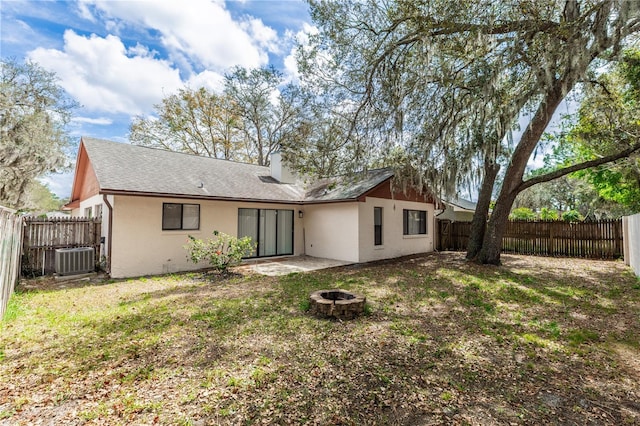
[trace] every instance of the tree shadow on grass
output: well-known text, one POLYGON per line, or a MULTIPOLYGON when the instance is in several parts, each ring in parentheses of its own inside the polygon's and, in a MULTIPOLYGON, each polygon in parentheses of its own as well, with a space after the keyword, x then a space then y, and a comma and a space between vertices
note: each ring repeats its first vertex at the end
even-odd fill
MULTIPOLYGON (((558 308, 573 302, 572 309, 595 309, 589 298, 606 290, 598 288, 575 299, 551 286, 566 287, 564 274, 547 271, 518 272, 507 264, 499 268, 481 269, 458 259, 428 256, 382 265, 299 274, 276 278, 246 278, 211 285, 190 282, 129 296, 102 315, 76 322, 77 331, 60 336, 41 358, 50 369, 66 357, 66 373, 72 380, 81 377, 98 378, 108 391, 116 383, 122 393, 165 385, 167 405, 174 404, 206 423, 246 423, 268 421, 272 423, 371 424, 474 423, 585 424, 592 420, 611 425, 640 418, 637 405, 630 397, 639 386, 627 383, 610 355, 593 340, 571 341, 572 320, 558 308), (298 304, 313 290, 338 286, 368 295, 374 308, 370 315, 344 322, 320 320, 302 312, 298 304), (557 294, 543 293, 548 286, 557 294)), ((73 392, 90 394, 96 390, 78 385, 73 392)), ((145 412, 136 412, 132 421, 143 423, 145 412)), ((170 414, 160 414, 160 420, 170 421, 170 414)), ((606 325, 591 321, 600 331, 606 325)), ((630 330, 640 331, 637 323, 630 330)))

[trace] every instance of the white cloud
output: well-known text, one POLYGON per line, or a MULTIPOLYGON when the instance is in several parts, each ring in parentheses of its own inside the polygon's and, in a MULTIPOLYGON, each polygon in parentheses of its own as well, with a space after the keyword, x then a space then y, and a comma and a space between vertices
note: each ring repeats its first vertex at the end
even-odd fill
POLYGON ((250 18, 241 24, 241 25, 258 45, 270 52, 279 53, 278 38, 277 32, 270 27, 264 25, 264 24, 260 19, 250 18))
POLYGON ((289 76, 289 79, 295 81, 299 80, 300 74, 298 69, 296 57, 298 50, 298 45, 308 46, 309 42, 309 36, 318 33, 318 28, 307 23, 304 23, 302 29, 295 34, 289 31, 286 33, 286 38, 290 39, 293 44, 289 54, 283 59, 284 67, 284 72, 286 76, 289 76))
POLYGON ((127 56, 135 56, 149 58, 153 58, 157 56, 158 52, 154 50, 150 50, 147 46, 142 45, 139 43, 137 43, 136 46, 130 47, 127 50, 127 56))
POLYGON ((65 200, 70 197, 71 189, 73 183, 74 173, 72 172, 67 172, 65 173, 53 174, 43 177, 39 179, 41 183, 45 184, 50 190, 60 198, 65 200))
POLYGON ((88 124, 95 125, 110 125, 114 122, 111 118, 103 117, 93 118, 89 117, 73 117, 71 120, 72 123, 88 124))
POLYGON ((96 22, 96 18, 94 17, 86 3, 82 2, 77 2, 79 3, 76 3, 78 15, 87 20, 91 22, 96 22))
POLYGON ((117 36, 110 35, 105 38, 94 35, 83 37, 68 29, 64 34, 64 50, 37 48, 29 53, 29 58, 39 63, 45 68, 55 72, 61 80, 61 86, 88 110, 115 113, 139 114, 149 110, 154 103, 158 103, 165 95, 178 89, 183 85, 178 72, 168 61, 153 59, 146 50, 143 56, 138 56, 139 49, 127 50, 122 42, 117 36))
POLYGON ((86 4, 94 5, 107 18, 117 22, 111 22, 111 30, 116 32, 128 25, 143 30, 148 28, 159 32, 161 44, 172 54, 189 57, 198 68, 206 68, 222 71, 236 65, 247 67, 255 67, 266 64, 268 60, 267 52, 277 48, 277 33, 257 19, 251 19, 241 23, 234 21, 223 2, 214 2, 207 0, 191 0, 187 2, 167 1, 128 1, 84 0, 86 4))
POLYGON ((204 71, 193 76, 188 80, 186 84, 188 87, 195 88, 204 87, 218 93, 221 93, 224 87, 224 75, 211 71, 204 71))

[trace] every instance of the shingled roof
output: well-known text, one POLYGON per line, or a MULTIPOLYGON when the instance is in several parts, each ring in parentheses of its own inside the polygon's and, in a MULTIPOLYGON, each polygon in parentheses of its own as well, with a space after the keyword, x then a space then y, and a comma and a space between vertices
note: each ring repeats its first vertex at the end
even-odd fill
POLYGON ((452 206, 457 207, 463 210, 474 211, 475 211, 476 207, 476 203, 473 202, 462 198, 452 198, 454 199, 447 200, 443 200, 445 204, 448 204, 452 206))
POLYGON ((173 152, 98 139, 83 137, 81 140, 95 173, 101 193, 112 194, 153 195, 195 198, 294 203, 313 203, 355 200, 378 185, 394 176, 390 169, 379 169, 366 172, 358 176, 327 179, 311 185, 306 189, 301 183, 291 184, 280 183, 272 177, 268 167, 173 152))
POLYGON ((393 171, 388 168, 383 168, 369 171, 352 176, 348 176, 326 179, 317 182, 309 187, 305 194, 305 201, 310 203, 315 202, 325 202, 338 201, 348 199, 357 199, 375 187, 393 177, 394 175, 393 171))

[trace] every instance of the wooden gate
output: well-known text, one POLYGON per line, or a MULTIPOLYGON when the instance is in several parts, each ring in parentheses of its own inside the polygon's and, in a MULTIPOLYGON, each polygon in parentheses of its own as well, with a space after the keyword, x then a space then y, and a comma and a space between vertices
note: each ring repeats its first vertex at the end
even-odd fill
POLYGON ((471 226, 471 222, 452 222, 448 220, 438 220, 439 234, 437 249, 441 251, 451 250, 452 251, 461 251, 467 249, 468 242, 471 226))
POLYGON ((441 251, 450 250, 450 245, 451 220, 438 220, 438 231, 437 250, 441 251))
POLYGON ((26 276, 35 276, 51 274, 55 272, 55 250, 61 248, 94 247, 96 266, 100 261, 101 229, 101 220, 94 218, 51 218, 25 217, 24 222, 22 261, 22 274, 26 276))

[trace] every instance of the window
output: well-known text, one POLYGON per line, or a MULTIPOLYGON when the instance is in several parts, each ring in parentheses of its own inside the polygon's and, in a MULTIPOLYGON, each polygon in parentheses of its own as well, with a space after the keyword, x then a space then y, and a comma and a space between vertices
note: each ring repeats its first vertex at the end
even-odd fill
POLYGON ((374 245, 378 246, 383 244, 383 234, 382 230, 383 224, 383 211, 382 207, 374 207, 374 245))
POLYGON ((163 203, 162 230, 199 230, 199 223, 200 205, 196 204, 163 203))
POLYGON ((90 207, 86 207, 84 210, 84 216, 87 218, 91 218, 92 216, 92 208, 90 207))
POLYGON ((97 219, 101 219, 102 217, 102 204, 96 204, 94 207, 95 216, 97 219))
POLYGON ((418 235, 427 233, 427 212, 420 210, 409 210, 405 209, 403 212, 403 235, 418 235))

